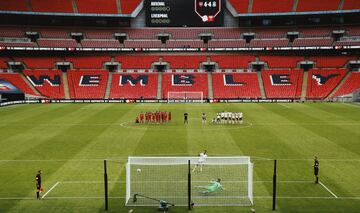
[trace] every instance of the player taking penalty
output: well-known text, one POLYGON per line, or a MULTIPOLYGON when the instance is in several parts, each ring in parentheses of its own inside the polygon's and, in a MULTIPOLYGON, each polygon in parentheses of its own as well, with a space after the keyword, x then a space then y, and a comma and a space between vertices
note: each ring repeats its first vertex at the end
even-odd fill
POLYGON ((195 188, 199 188, 204 189, 206 190, 200 192, 204 195, 210 195, 208 194, 213 193, 219 190, 219 189, 224 190, 226 189, 221 185, 221 179, 219 178, 215 181, 211 181, 209 185, 207 186, 199 186, 195 188))
POLYGON ((202 169, 207 157, 207 150, 204 150, 204 152, 199 154, 199 157, 198 162, 193 169, 192 172, 195 172, 197 167, 200 167, 200 172, 202 172, 202 169))

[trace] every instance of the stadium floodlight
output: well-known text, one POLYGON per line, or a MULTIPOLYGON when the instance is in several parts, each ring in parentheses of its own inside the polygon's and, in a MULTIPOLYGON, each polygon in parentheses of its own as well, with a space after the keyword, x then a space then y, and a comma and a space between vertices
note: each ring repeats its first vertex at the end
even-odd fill
POLYGON ((168 92, 168 103, 203 103, 203 92, 201 91, 199 92, 168 92))
POLYGON ((204 164, 202 172, 196 170, 192 172, 199 159, 198 157, 129 157, 126 168, 126 200, 125 202, 127 206, 159 206, 159 200, 166 200, 167 203, 171 203, 177 206, 188 206, 192 205, 201 206, 249 206, 253 205, 253 165, 250 160, 250 157, 208 157, 204 164), (206 192, 208 186, 214 183, 214 182, 221 178, 221 184, 224 189, 220 189, 209 193, 206 192), (136 202, 133 201, 136 196, 136 202), (138 172, 140 168, 141 172, 138 172))

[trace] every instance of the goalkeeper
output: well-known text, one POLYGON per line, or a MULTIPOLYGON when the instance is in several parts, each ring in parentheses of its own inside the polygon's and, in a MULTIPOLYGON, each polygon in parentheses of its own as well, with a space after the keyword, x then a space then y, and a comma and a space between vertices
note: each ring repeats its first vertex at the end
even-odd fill
POLYGON ((225 189, 221 184, 221 179, 219 178, 215 181, 211 181, 209 185, 207 186, 200 186, 196 188, 201 188, 206 190, 201 192, 203 195, 207 195, 211 193, 213 193, 220 189, 222 190, 226 190, 225 189))

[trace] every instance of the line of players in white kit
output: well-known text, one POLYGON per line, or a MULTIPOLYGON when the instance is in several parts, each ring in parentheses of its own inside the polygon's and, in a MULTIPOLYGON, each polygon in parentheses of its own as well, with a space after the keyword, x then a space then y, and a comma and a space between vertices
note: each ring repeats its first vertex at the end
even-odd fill
POLYGON ((221 112, 217 113, 215 118, 212 119, 212 123, 215 124, 242 124, 243 122, 243 113, 241 112, 221 112))

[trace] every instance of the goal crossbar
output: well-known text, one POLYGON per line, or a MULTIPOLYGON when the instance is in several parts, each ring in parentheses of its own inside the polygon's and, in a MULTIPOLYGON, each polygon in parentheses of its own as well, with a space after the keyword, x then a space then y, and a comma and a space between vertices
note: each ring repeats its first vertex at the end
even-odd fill
POLYGON ((204 95, 202 91, 193 91, 187 92, 183 91, 181 92, 170 91, 167 95, 167 99, 168 103, 202 103, 204 95))

